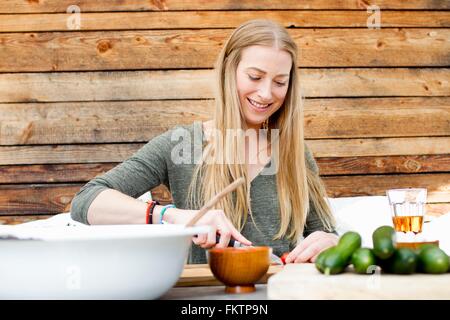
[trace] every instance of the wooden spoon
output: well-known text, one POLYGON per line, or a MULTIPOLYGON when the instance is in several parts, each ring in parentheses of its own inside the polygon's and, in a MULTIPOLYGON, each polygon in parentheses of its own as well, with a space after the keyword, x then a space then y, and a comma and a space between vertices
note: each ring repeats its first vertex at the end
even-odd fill
POLYGON ((213 207, 214 207, 217 202, 226 195, 231 192, 244 183, 245 183, 245 178, 241 177, 229 185, 207 202, 199 211, 186 225, 186 227, 190 227, 194 225, 201 217, 213 207))

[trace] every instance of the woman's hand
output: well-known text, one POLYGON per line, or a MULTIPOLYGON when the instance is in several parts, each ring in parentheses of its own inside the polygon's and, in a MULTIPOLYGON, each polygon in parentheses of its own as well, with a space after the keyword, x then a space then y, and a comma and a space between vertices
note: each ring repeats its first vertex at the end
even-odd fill
POLYGON ((315 262, 315 260, 320 253, 321 252, 326 249, 337 244, 339 239, 337 235, 321 231, 317 231, 312 233, 308 236, 295 247, 289 254, 286 259, 286 263, 294 263, 315 262))
MULTIPOLYGON (((195 225, 197 226, 202 225, 206 225, 210 226, 210 231, 206 234, 200 234, 192 238, 193 242, 203 248, 207 249, 212 247, 223 248, 227 247, 231 238, 233 238, 241 243, 245 245, 253 245, 250 241, 240 234, 238 230, 233 226, 231 222, 226 216, 223 210, 210 210, 203 215, 203 216, 195 225), (218 234, 221 238, 217 244, 216 240, 218 234)), ((177 224, 185 224, 197 214, 198 210, 192 210, 172 209, 168 209, 167 214, 170 210, 171 220, 177 224)))

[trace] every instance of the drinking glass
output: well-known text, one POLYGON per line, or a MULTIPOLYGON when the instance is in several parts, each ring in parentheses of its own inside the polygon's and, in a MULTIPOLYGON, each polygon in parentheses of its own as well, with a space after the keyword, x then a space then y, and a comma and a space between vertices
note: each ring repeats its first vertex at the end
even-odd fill
POLYGON ((425 213, 425 207, 427 195, 427 190, 424 188, 409 188, 405 189, 391 189, 386 191, 390 206, 395 232, 401 232, 405 233, 412 232, 417 234, 422 232, 423 221, 425 213))

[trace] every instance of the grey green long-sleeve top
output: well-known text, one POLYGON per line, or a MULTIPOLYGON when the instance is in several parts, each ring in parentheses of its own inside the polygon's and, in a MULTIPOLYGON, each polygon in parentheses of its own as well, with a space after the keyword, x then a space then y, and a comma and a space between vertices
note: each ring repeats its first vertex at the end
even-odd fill
MULTIPOLYGON (((87 214, 89 206, 99 193, 107 189, 114 189, 135 198, 163 183, 170 191, 176 208, 193 209, 200 208, 187 208, 185 203, 190 182, 196 165, 195 160, 199 150, 193 147, 205 144, 206 139, 203 132, 201 122, 195 122, 186 126, 178 126, 152 139, 128 159, 106 173, 88 182, 75 196, 72 202, 71 217, 75 220, 87 224, 87 214), (193 148, 180 153, 180 139, 188 139, 193 148), (184 157, 180 161, 175 159, 175 153, 184 157), (180 128, 183 134, 180 138, 180 128)), ((288 239, 272 240, 279 229, 279 205, 276 184, 276 174, 266 175, 259 174, 251 182, 250 193, 251 207, 253 219, 248 218, 241 233, 255 245, 266 245, 272 247, 275 254, 279 256, 286 251, 291 251, 293 248, 288 239)), ((303 235, 305 237, 315 231, 325 229, 311 202, 303 235)), ((205 250, 193 244, 189 253, 188 263, 206 263, 206 257, 205 250)), ((311 153, 305 147, 307 164, 313 171, 318 172, 318 167, 311 153)))

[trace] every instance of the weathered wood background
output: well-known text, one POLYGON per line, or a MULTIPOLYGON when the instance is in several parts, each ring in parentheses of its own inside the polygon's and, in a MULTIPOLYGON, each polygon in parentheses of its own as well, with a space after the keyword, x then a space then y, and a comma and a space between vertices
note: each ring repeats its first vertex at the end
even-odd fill
MULTIPOLYGON (((211 72, 215 58, 232 29, 248 19, 270 18, 286 26, 301 49, 299 62, 306 102, 305 124, 308 143, 317 159, 330 196, 384 195, 386 189, 394 187, 426 187, 429 191, 429 214, 450 212, 450 0, 333 0, 261 0, 223 1, 166 0, 150 1, 126 0, 103 1, 97 0, 6 0, 0 2, 0 223, 16 223, 49 216, 67 210, 73 196, 85 182, 111 168, 128 157, 150 139, 177 124, 209 119, 212 105, 211 72), (380 7, 381 29, 370 29, 367 24, 375 15, 366 8, 374 3, 380 7), (80 10, 80 29, 76 29, 77 15, 67 8, 75 4, 80 10)), ((161 187, 152 192, 159 200, 170 201, 170 194, 161 187)))

